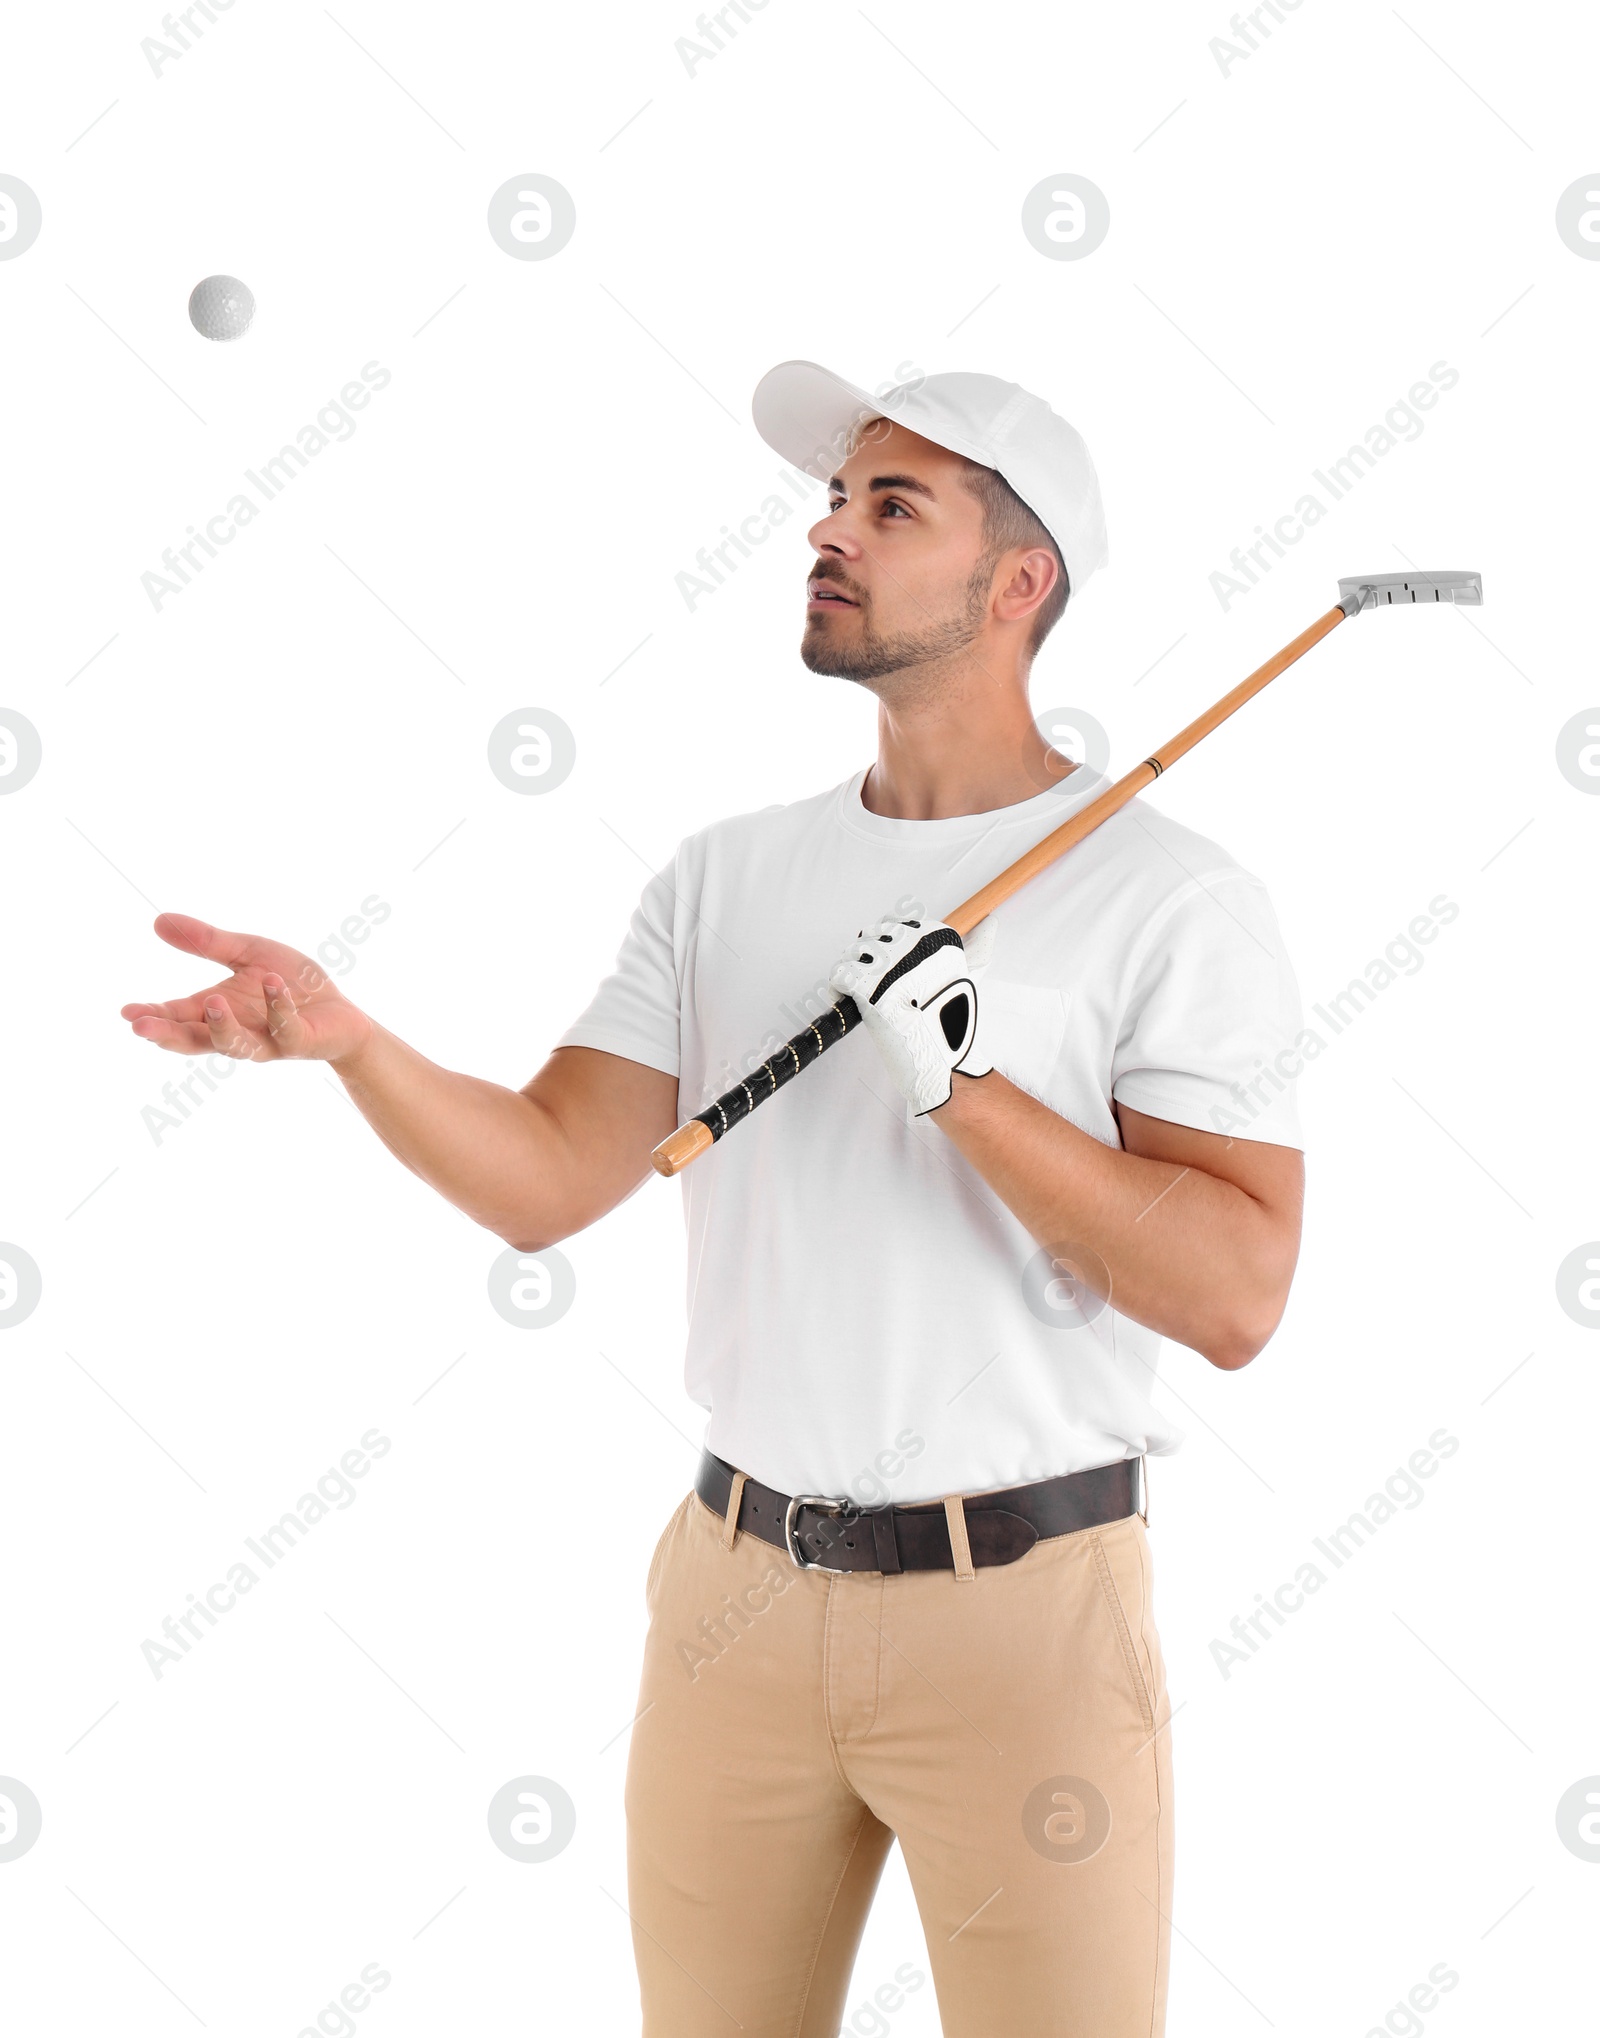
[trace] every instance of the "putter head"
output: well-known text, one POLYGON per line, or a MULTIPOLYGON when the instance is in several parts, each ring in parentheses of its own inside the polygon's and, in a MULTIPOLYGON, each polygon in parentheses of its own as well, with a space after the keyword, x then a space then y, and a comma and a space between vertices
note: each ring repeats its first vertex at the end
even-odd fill
POLYGON ((1482 605, 1481 573, 1474 571, 1456 571, 1368 575, 1339 579, 1340 603, 1347 619, 1366 607, 1439 603, 1482 605))

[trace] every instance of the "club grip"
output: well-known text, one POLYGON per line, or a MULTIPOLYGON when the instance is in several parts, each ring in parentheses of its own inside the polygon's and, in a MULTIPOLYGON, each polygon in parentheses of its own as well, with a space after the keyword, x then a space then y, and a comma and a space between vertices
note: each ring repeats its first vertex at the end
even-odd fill
POLYGON ((652 1167, 662 1176, 671 1177, 682 1171, 700 1154, 861 1023, 861 1012, 853 999, 845 995, 750 1074, 663 1141, 651 1154, 652 1167))

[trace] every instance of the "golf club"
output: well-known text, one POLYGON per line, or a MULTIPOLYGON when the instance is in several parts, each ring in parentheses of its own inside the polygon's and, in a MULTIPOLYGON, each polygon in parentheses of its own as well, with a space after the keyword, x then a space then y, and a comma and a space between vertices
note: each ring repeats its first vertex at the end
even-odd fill
MULTIPOLYGON (((1356 576, 1339 580, 1340 602, 1201 715, 1065 823, 1046 836, 970 898, 943 917, 964 938, 996 907, 1094 830, 1229 716, 1349 617, 1368 607, 1427 604, 1482 605, 1481 574, 1463 571, 1356 576)), ((664 1177, 674 1176, 862 1022, 858 1006, 846 995, 720 1098, 672 1133, 651 1153, 652 1166, 664 1177)))

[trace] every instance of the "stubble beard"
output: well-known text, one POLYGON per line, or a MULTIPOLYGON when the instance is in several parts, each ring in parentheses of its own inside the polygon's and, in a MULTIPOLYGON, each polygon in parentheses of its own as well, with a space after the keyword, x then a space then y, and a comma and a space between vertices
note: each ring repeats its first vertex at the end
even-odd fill
POLYGON ((884 636, 873 627, 868 609, 858 609, 862 624, 853 642, 829 641, 829 627, 818 617, 808 618, 800 649, 801 660, 812 672, 861 684, 885 700, 903 701, 942 690, 949 677, 949 663, 976 641, 985 621, 993 561, 979 560, 956 607, 946 617, 931 619, 917 629, 884 636))

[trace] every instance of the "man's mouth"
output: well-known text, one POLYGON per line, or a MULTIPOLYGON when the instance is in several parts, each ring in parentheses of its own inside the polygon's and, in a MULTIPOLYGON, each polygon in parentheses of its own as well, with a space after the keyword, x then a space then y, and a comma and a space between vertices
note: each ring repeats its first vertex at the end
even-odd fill
POLYGON ((855 607, 859 605, 826 580, 813 578, 807 583, 808 609, 813 610, 843 606, 855 607))

